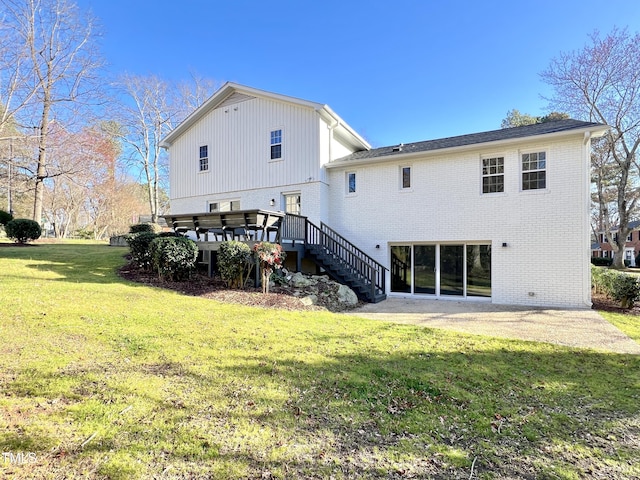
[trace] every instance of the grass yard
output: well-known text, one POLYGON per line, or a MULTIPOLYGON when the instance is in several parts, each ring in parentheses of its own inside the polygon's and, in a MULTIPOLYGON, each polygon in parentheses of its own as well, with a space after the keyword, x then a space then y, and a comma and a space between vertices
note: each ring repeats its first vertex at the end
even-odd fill
MULTIPOLYGON (((295 312, 230 305, 120 280, 115 271, 124 261, 125 249, 89 244, 42 244, 31 247, 0 247, 0 437, 0 478, 59 478, 210 478, 231 479, 306 478, 576 479, 587 478, 640 478, 640 357, 459 334, 323 312, 295 312)), ((628 328, 638 334, 638 317, 631 317, 628 328)))

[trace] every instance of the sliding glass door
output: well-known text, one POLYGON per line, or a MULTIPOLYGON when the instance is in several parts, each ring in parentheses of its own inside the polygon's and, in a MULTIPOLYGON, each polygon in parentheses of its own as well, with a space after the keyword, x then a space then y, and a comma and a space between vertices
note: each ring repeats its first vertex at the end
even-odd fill
POLYGON ((419 295, 481 297, 491 297, 491 244, 414 244, 412 245, 395 245, 391 247, 391 292, 408 293, 419 295))
POLYGON ((464 296, 464 245, 440 245, 440 295, 451 295, 464 296))
POLYGON ((413 271, 414 273, 414 293, 431 294, 436 294, 436 245, 414 245, 414 258, 415 258, 413 271))

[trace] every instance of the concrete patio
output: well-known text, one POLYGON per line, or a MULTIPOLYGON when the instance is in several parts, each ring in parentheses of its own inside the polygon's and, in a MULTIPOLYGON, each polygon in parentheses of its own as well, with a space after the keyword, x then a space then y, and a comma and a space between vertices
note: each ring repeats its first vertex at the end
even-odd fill
POLYGON ((640 345, 608 322, 594 310, 573 310, 551 309, 498 305, 482 302, 417 299, 392 297, 380 303, 365 305, 349 313, 368 318, 456 331, 466 333, 549 343, 572 347, 588 348, 617 353, 640 354, 640 345))

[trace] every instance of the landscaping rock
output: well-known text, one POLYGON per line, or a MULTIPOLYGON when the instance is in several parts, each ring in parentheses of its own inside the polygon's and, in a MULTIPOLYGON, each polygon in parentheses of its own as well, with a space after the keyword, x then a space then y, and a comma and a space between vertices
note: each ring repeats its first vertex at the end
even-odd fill
POLYGON ((358 298, 354 291, 345 285, 339 285, 337 293, 337 297, 338 301, 342 303, 351 308, 355 307, 358 303, 358 298))
POLYGON ((312 281, 301 273, 300 272, 296 272, 291 278, 289 281, 290 285, 295 288, 301 288, 309 286, 312 284, 312 281))
POLYGON ((313 294, 307 296, 300 299, 301 303, 306 306, 316 305, 318 300, 317 296, 313 294))
POLYGON ((276 289, 286 291, 291 295, 298 297, 305 306, 316 306, 324 308, 331 311, 342 311, 351 309, 360 304, 356 294, 349 287, 340 284, 332 280, 326 275, 306 275, 298 272, 292 275, 287 275, 285 283, 276 289))

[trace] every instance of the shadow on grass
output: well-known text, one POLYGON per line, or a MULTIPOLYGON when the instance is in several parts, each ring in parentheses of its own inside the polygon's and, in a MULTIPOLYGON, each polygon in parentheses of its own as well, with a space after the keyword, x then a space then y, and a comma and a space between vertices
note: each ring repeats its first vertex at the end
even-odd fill
POLYGON ((51 278, 51 280, 79 283, 111 283, 117 281, 123 281, 116 274, 114 266, 120 264, 125 265, 124 257, 128 250, 123 248, 99 245, 63 244, 43 244, 33 248, 13 248, 7 247, 0 249, 0 258, 12 258, 26 260, 39 263, 28 263, 24 266, 31 269, 55 274, 56 278, 51 278))
MULTIPOLYGON (((113 439, 87 447, 86 453, 124 448, 132 453, 147 450, 153 458, 162 457, 163 465, 179 464, 191 474, 207 472, 213 462, 232 473, 238 464, 250 479, 271 476, 290 478, 327 478, 331 476, 350 478, 470 478, 472 466, 477 474, 490 472, 498 478, 538 478, 551 475, 550 469, 563 469, 576 477, 595 475, 611 478, 632 478, 640 472, 630 461, 637 452, 639 436, 640 361, 639 357, 546 347, 528 350, 521 343, 512 349, 510 342, 495 342, 504 348, 490 348, 461 336, 457 352, 439 350, 436 334, 416 332, 426 345, 422 348, 381 350, 373 345, 354 352, 335 351, 312 357, 303 353, 283 360, 260 348, 250 354, 237 356, 232 366, 205 365, 204 357, 189 365, 169 360, 125 365, 110 365, 104 381, 99 378, 101 366, 86 372, 31 373, 43 390, 21 390, 18 383, 5 385, 5 396, 52 395, 45 386, 61 374, 76 378, 75 402, 126 403, 135 395, 152 405, 152 416, 161 416, 164 427, 114 423, 113 439), (141 380, 161 384, 162 392, 138 392, 108 380, 134 372, 141 380)), ((50 447, 50 438, 28 433, 18 440, 15 435, 0 439, 0 449, 50 447)), ((158 475, 159 465, 148 465, 147 476, 158 475)), ((312 353, 317 354, 324 346, 319 343, 312 353)))

